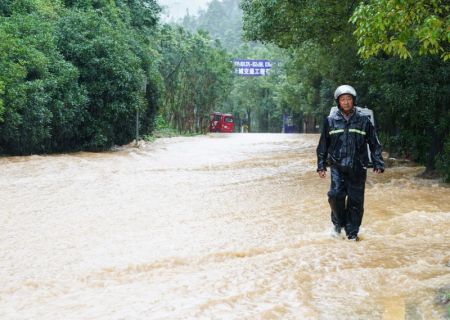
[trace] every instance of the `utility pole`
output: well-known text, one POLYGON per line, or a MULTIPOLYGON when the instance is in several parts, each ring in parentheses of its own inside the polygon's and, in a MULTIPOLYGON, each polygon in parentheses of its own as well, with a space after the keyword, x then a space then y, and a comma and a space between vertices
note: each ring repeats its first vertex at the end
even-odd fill
POLYGON ((136 111, 136 135, 135 139, 136 147, 138 147, 139 135, 139 109, 137 106, 136 111))

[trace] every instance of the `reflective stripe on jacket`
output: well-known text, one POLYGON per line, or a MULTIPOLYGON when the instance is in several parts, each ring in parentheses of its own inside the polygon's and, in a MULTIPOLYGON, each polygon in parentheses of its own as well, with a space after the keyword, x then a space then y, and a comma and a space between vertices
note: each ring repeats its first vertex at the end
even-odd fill
POLYGON ((384 163, 381 152, 382 148, 375 131, 375 129, 370 120, 367 116, 363 115, 355 109, 355 111, 347 121, 340 111, 339 111, 325 119, 317 149, 318 165, 317 171, 326 170, 327 159, 333 164, 339 167, 355 170, 359 168, 363 169, 367 168, 369 160, 367 145, 368 144, 371 152, 371 156, 374 169, 384 170, 384 163))

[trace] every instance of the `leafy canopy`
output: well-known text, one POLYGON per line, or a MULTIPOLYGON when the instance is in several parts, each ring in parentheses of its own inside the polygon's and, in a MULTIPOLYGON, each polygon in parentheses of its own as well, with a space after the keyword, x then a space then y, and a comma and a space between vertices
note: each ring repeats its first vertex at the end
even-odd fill
POLYGON ((271 42, 282 48, 295 47, 301 46, 304 42, 311 41, 324 46, 332 46, 346 38, 351 37, 352 25, 347 22, 355 5, 355 0, 344 0, 339 2, 327 0, 299 0, 295 1, 289 0, 260 0, 256 1, 252 0, 244 0, 240 2, 244 13, 243 18, 244 37, 248 40, 267 42, 271 42))
POLYGON ((450 3, 446 0, 373 0, 360 4, 353 14, 350 20, 356 27, 355 35, 359 46, 359 54, 366 59, 377 54, 381 51, 389 55, 405 58, 412 58, 414 50, 421 55, 439 55, 445 61, 450 59, 450 3))

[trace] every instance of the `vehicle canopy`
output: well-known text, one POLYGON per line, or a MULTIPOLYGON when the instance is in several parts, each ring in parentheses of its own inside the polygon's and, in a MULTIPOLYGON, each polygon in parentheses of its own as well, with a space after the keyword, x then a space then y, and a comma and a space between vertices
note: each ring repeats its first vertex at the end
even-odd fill
POLYGON ((225 113, 215 112, 210 114, 210 122, 209 131, 212 132, 225 132, 229 133, 234 132, 234 116, 229 113, 225 113))

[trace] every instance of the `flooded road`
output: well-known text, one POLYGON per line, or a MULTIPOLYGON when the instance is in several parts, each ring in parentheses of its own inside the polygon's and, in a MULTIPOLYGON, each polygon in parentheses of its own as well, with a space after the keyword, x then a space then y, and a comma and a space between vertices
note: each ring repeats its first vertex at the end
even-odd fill
POLYGON ((135 148, 130 147, 106 153, 80 153, 65 155, 0 158, 0 284, 0 319, 319 319, 446 319, 448 305, 439 304, 439 292, 450 286, 450 188, 435 181, 414 178, 423 168, 411 167, 392 167, 382 175, 369 174, 366 190, 366 209, 360 234, 363 241, 357 243, 332 238, 327 197, 329 179, 319 179, 316 173, 315 149, 318 135, 244 134, 215 135, 164 139, 135 148))

